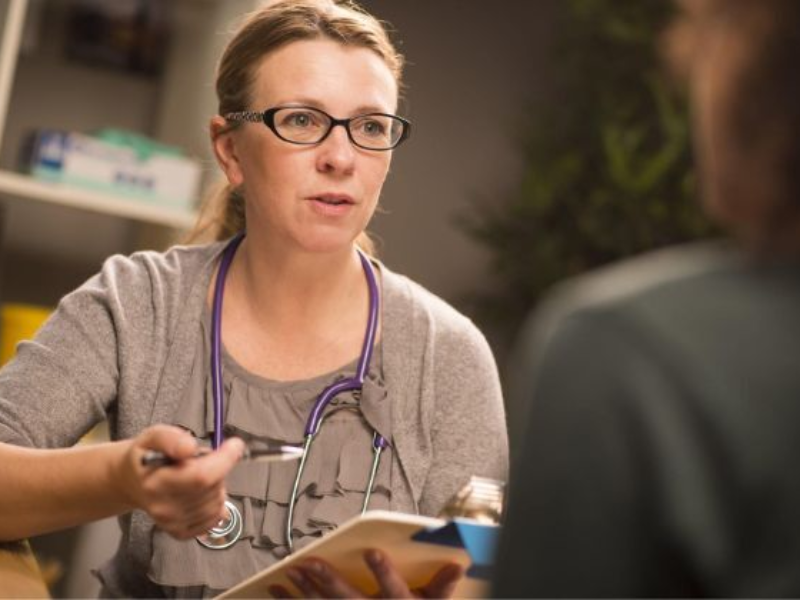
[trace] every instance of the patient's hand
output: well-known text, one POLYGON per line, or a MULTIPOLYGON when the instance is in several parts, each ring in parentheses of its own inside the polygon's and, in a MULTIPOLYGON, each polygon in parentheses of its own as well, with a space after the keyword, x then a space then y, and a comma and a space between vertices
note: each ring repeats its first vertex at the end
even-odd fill
MULTIPOLYGON (((375 576, 379 586, 378 598, 444 598, 451 597, 457 584, 464 574, 464 570, 461 565, 454 563, 446 565, 437 572, 425 586, 412 590, 396 570, 387 556, 381 551, 372 549, 364 553, 365 561, 375 576)), ((287 575, 304 597, 343 598, 364 598, 365 593, 346 581, 328 562, 315 558, 309 558, 299 565, 288 570, 287 575)), ((293 598, 292 594, 283 586, 271 586, 270 593, 277 598, 293 598)))

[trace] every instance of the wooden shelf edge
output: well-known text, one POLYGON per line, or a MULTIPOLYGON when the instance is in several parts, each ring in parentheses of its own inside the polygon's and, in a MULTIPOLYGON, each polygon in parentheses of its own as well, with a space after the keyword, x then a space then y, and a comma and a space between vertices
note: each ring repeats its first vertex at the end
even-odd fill
POLYGON ((196 215, 194 211, 150 204, 145 201, 138 201, 62 184, 40 181, 29 176, 8 171, 0 170, 0 199, 19 202, 30 200, 69 207, 114 216, 146 222, 181 230, 190 229, 195 223, 196 215))

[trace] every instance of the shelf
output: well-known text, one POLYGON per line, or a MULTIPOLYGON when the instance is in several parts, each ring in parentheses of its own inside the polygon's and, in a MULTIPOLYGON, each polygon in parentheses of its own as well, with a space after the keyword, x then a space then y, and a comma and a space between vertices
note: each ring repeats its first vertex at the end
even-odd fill
POLYGON ((182 230, 190 229, 195 224, 196 216, 194 211, 150 204, 143 200, 139 201, 56 183, 44 182, 26 175, 0 170, 0 199, 11 201, 34 201, 76 208, 106 215, 122 217, 182 230))

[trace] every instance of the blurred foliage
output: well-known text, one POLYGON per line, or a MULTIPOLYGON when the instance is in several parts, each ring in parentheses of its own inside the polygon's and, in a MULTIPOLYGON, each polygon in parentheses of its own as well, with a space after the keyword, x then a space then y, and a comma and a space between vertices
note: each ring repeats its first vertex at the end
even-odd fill
POLYGON ((495 332, 512 334, 526 313, 553 283, 609 262, 650 249, 707 236, 712 230, 696 203, 686 101, 668 75, 659 47, 661 34, 672 15, 672 3, 667 0, 565 0, 556 4, 555 39, 551 49, 551 89, 530 108, 529 127, 522 134, 525 170, 520 189, 499 206, 480 203, 460 224, 491 252, 492 270, 498 283, 492 294, 473 298, 478 318, 495 332))

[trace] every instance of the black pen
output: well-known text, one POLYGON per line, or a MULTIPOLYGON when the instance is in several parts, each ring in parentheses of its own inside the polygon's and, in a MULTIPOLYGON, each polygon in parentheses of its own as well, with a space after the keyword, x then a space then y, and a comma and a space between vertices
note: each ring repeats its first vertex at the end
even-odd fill
MULTIPOLYGON (((303 450, 301 447, 289 445, 281 445, 272 447, 253 449, 246 448, 240 460, 251 460, 261 462, 266 462, 295 460, 301 458, 303 454, 303 450)), ((142 466, 151 467, 160 467, 178 464, 183 461, 174 459, 159 451, 151 450, 147 450, 143 455, 141 459, 142 466)), ((199 458, 204 456, 210 452, 200 452, 192 456, 192 458, 199 458)))

